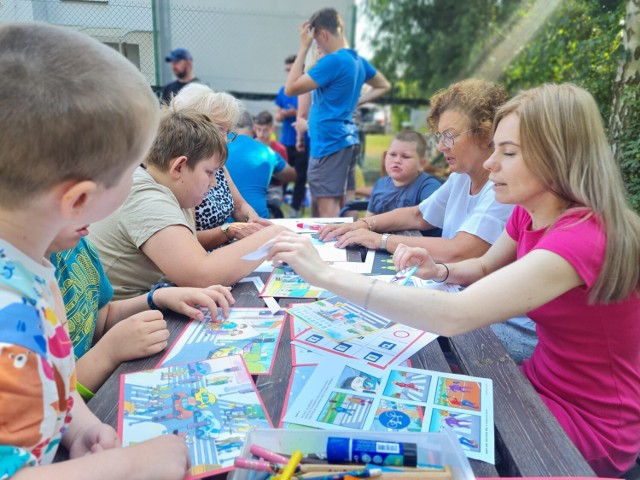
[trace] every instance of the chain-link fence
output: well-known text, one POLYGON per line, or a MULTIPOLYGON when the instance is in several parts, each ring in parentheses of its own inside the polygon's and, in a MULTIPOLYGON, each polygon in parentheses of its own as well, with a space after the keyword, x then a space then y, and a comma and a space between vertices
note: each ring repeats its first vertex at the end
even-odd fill
MULTIPOLYGON (((82 31, 119 51, 138 67, 152 86, 157 87, 172 81, 172 70, 164 59, 171 50, 178 47, 188 48, 194 58, 194 73, 202 81, 216 90, 229 91, 250 98, 274 95, 285 80, 283 61, 285 57, 297 51, 299 26, 314 11, 323 6, 311 0, 238 0, 234 3, 210 0, 0 0, 0 22, 19 21, 40 21, 69 27, 82 31)), ((344 17, 347 35, 351 35, 355 12, 352 0, 338 0, 331 3, 344 17)))

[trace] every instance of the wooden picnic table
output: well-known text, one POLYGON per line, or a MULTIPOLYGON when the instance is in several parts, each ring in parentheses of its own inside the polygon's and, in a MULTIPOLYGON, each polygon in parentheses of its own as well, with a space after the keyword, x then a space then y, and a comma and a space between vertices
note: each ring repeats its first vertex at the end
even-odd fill
MULTIPOLYGON (((458 364, 463 372, 470 375, 491 378, 494 383, 494 413, 497 466, 474 460, 469 460, 476 477, 519 476, 596 476, 590 468, 515 364, 490 329, 486 328, 452 338, 442 338, 429 344, 411 358, 412 367, 445 372, 451 372, 446 354, 458 364)), ((290 328, 285 324, 276 355, 272 374, 257 376, 256 385, 274 425, 279 423, 292 368, 291 361, 290 328)), ((95 397, 88 403, 90 409, 104 422, 117 428, 120 374, 154 368, 163 353, 122 364, 97 392, 95 397)), ((236 285, 233 290, 237 307, 265 307, 252 283, 243 282, 236 285)), ((185 326, 186 318, 169 312, 166 317, 170 335, 169 343, 174 342, 185 326)), ((284 306, 292 303, 291 299, 281 299, 280 304, 284 306)), ((266 281, 268 273, 253 273, 266 281)), ((225 478, 221 475, 215 478, 225 478)))

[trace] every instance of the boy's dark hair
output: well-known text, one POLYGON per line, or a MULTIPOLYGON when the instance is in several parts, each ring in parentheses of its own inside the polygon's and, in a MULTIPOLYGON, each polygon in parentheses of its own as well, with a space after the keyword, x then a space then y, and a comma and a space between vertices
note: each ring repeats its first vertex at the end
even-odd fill
POLYGON ((274 122, 274 120, 272 114, 268 111, 262 111, 254 117, 253 122, 254 120, 254 124, 262 126, 273 126, 274 122))
POLYGON ((317 30, 321 29, 326 30, 335 36, 342 35, 344 30, 342 18, 335 8, 324 8, 314 13, 309 20, 309 26, 317 30))
POLYGON ((164 172, 168 171, 172 160, 181 156, 187 156, 187 164, 192 170, 201 161, 218 155, 221 167, 226 161, 228 152, 226 141, 219 129, 215 126, 207 116, 196 111, 187 109, 179 111, 169 110, 162 115, 157 135, 144 163, 148 166, 153 166, 164 172))
POLYGON ((287 65, 293 64, 295 61, 297 56, 294 54, 292 55, 290 55, 285 58, 284 63, 287 65))
POLYGON ((157 102, 146 79, 128 60, 116 51, 82 33, 48 24, 32 23, 3 24, 0 29, 0 205, 10 208, 21 208, 27 201, 66 181, 92 180, 108 188, 118 181, 124 169, 145 154, 157 125, 159 111, 157 102))
POLYGON ((403 130, 398 133, 393 139, 396 140, 415 143, 417 153, 419 158, 424 158, 426 153, 427 148, 427 144, 425 139, 423 135, 413 130, 403 130))

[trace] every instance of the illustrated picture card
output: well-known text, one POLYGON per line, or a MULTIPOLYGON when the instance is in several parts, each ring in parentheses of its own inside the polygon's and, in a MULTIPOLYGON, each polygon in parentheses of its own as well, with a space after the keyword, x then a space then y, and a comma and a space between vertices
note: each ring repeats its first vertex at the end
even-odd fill
POLYGON ((291 267, 287 265, 275 267, 259 296, 264 297, 295 298, 327 298, 335 295, 319 287, 312 286, 295 273, 291 267))
POLYGON ((288 309, 289 313, 295 316, 316 330, 339 342, 371 334, 389 325, 391 321, 379 315, 370 312, 338 296, 310 303, 298 304, 288 309))
POLYGON ((240 456, 247 433, 254 428, 271 428, 272 424, 241 355, 224 357, 121 375, 118 427, 123 446, 129 446, 162 435, 178 435, 185 439, 191 456, 191 467, 188 478, 198 478, 232 470, 235 457, 240 456))
POLYGON ((212 322, 209 315, 203 321, 192 320, 188 323, 180 336, 157 365, 166 366, 238 354, 244 358, 250 373, 258 375, 271 373, 273 362, 281 335, 285 311, 274 314, 268 309, 252 308, 231 308, 229 317, 222 323, 212 322))

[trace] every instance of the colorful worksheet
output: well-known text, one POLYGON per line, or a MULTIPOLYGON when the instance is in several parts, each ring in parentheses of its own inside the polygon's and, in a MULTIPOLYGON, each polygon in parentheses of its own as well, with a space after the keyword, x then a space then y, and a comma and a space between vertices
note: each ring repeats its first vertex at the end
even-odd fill
POLYGON ((316 356, 328 357, 337 356, 346 359, 355 359, 364 361, 378 368, 385 368, 391 365, 396 365, 407 359, 437 338, 437 335, 396 323, 391 323, 385 328, 371 334, 338 342, 316 330, 309 327, 304 328, 301 321, 294 317, 292 323, 295 334, 292 338, 294 364, 298 365, 312 363, 317 363, 316 356))
MULTIPOLYGON (((319 362, 324 352, 319 352, 312 348, 308 348, 298 342, 291 341, 292 362, 292 366, 297 366, 314 365, 319 362)), ((288 314, 290 333, 290 338, 294 339, 296 336, 309 328, 306 324, 293 316, 288 314)))
POLYGON ((189 478, 198 478, 232 470, 235 457, 240 455, 247 433, 254 428, 271 428, 272 424, 241 355, 225 357, 121 375, 118 429, 124 447, 162 435, 178 435, 185 439, 191 455, 191 466, 189 478))
POLYGON ((264 297, 295 298, 327 298, 335 295, 319 287, 312 286, 295 273, 291 267, 287 265, 275 267, 259 296, 264 297))
POLYGON ((362 336, 371 334, 386 327, 392 322, 386 318, 368 311, 340 297, 336 296, 311 303, 298 304, 288 309, 289 313, 295 316, 307 324, 313 329, 318 331, 332 339, 339 342, 350 340, 362 336))
POLYGON ((313 373, 317 365, 302 365, 298 366, 294 366, 292 369, 286 396, 283 405, 281 420, 277 428, 298 429, 314 429, 313 427, 283 422, 282 419, 287 411, 288 405, 293 403, 303 389, 313 373))
POLYGON ((290 403, 283 421, 317 428, 340 430, 364 430, 424 432, 440 431, 446 427, 451 428, 468 457, 494 463, 493 387, 490 379, 395 366, 382 370, 374 368, 363 362, 327 359, 322 360, 294 401, 290 403))
POLYGON ((222 323, 212 322, 209 315, 203 321, 193 320, 187 324, 182 334, 159 362, 158 366, 166 366, 238 354, 243 356, 250 373, 258 375, 271 373, 273 362, 282 331, 284 312, 272 313, 269 309, 249 308, 231 308, 229 317, 222 323))

